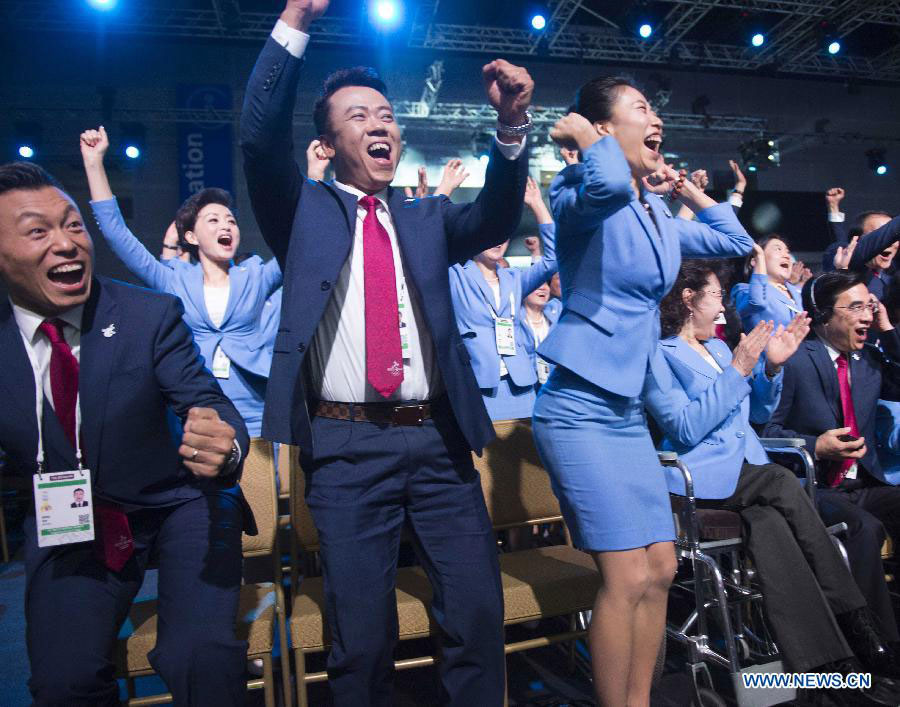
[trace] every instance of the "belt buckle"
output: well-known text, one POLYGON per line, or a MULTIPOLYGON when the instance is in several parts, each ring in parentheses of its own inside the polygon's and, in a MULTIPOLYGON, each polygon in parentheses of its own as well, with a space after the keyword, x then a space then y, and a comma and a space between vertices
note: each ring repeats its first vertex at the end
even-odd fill
POLYGON ((424 421, 424 417, 425 405, 408 405, 406 406, 397 406, 391 409, 391 424, 397 426, 410 426, 414 425, 421 426, 424 421))

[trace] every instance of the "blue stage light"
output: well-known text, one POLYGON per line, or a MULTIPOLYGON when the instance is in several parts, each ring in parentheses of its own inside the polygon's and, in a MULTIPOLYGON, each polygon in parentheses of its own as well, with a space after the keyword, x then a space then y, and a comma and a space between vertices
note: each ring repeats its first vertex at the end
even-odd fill
POLYGON ((888 170, 888 169, 887 165, 881 164, 876 167, 875 171, 877 175, 882 176, 886 174, 888 170))
POLYGON ((133 144, 126 145, 125 152, 126 156, 131 159, 136 159, 140 157, 141 152, 139 147, 133 144))
POLYGON ((641 24, 638 31, 640 36, 645 39, 650 37, 653 32, 653 28, 649 23, 641 24))
POLYGON ((370 12, 373 23, 383 29, 390 29, 399 24, 402 18, 402 5, 396 0, 375 0, 374 4, 370 5, 370 12))
POLYGON ((18 147, 17 151, 19 156, 25 159, 30 159, 34 156, 35 152, 34 148, 31 145, 23 144, 18 147))
POLYGON ((761 33, 755 33, 751 39, 751 44, 755 47, 759 47, 763 45, 765 41, 765 36, 761 33))
POLYGON ((836 55, 841 49, 841 43, 835 39, 834 41, 830 42, 827 48, 829 54, 836 55))
POLYGON ((87 0, 88 4, 92 7, 97 10, 103 11, 107 11, 111 10, 115 7, 117 0, 87 0))
POLYGON ((539 31, 544 29, 546 26, 546 19, 544 15, 540 14, 535 14, 531 20, 531 24, 532 28, 539 31))

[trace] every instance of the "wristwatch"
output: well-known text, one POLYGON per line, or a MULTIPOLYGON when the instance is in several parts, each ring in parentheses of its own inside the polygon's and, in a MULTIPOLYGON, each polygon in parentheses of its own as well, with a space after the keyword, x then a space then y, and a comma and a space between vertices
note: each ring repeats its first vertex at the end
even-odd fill
POLYGON ((497 132, 507 135, 516 136, 523 136, 529 133, 534 127, 532 119, 532 115, 529 111, 525 111, 526 121, 524 124, 517 126, 510 126, 505 124, 498 119, 497 124, 497 132))
POLYGON ((241 451, 239 446, 236 441, 233 441, 231 450, 222 468, 222 474, 227 475, 232 474, 238 465, 241 459, 241 451))

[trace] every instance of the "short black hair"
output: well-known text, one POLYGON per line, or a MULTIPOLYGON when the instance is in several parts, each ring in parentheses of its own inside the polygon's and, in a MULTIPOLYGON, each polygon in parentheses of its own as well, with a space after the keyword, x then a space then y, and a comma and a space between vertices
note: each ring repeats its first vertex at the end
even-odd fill
POLYGON ((661 301, 659 307, 661 330, 661 338, 666 338, 677 335, 690 317, 690 312, 682 297, 682 291, 687 288, 699 293, 707 284, 710 276, 714 274, 719 278, 722 271, 722 262, 708 259, 683 260, 674 285, 661 301))
POLYGON ((329 110, 328 101, 335 92, 344 87, 351 86, 362 86, 371 88, 387 96, 387 86, 373 67, 357 66, 337 70, 326 78, 320 95, 314 104, 313 113, 313 119, 317 134, 322 135, 327 134, 329 129, 329 110))
POLYGON ((176 212, 175 223, 181 247, 189 252, 193 258, 198 258, 198 249, 196 245, 189 243, 185 240, 185 232, 194 230, 199 212, 206 206, 210 204, 219 204, 232 209, 232 198, 229 192, 223 189, 211 187, 198 191, 185 200, 176 212))
POLYGON ((35 190, 47 187, 54 187, 64 191, 60 183, 48 172, 37 164, 28 162, 18 161, 0 165, 0 194, 16 189, 35 190))
POLYGON ((630 78, 622 76, 602 76, 590 80, 579 89, 576 95, 574 110, 586 118, 591 123, 608 121, 611 117, 613 107, 623 87, 631 87, 639 90, 634 81, 630 78))
POLYGON ((810 314, 814 326, 827 323, 833 314, 834 303, 841 293, 859 284, 865 284, 865 273, 846 271, 834 271, 824 273, 808 280, 802 288, 802 302, 804 310, 810 314))
POLYGON ((849 238, 860 237, 863 235, 863 225, 866 219, 872 216, 884 216, 888 218, 894 218, 891 214, 882 210, 868 210, 860 213, 856 216, 851 227, 848 232, 849 238))

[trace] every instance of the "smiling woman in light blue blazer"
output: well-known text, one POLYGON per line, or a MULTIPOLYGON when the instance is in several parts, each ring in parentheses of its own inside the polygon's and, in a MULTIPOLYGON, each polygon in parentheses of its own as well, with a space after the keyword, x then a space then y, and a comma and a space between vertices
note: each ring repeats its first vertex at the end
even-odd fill
POLYGON ((555 229, 552 218, 533 179, 528 178, 524 202, 532 209, 538 222, 543 248, 542 257, 528 268, 508 268, 498 266, 509 242, 486 250, 464 264, 451 266, 449 273, 452 299, 457 325, 467 350, 490 420, 530 418, 533 410, 537 377, 533 359, 529 354, 525 332, 520 323, 522 303, 529 294, 544 283, 556 272, 555 229), (512 332, 514 353, 499 353, 496 328, 507 326, 512 332))
POLYGON ((178 296, 184 305, 184 317, 205 360, 220 386, 241 414, 252 438, 260 436, 266 383, 271 365, 273 339, 276 328, 267 313, 272 309, 265 302, 282 284, 282 274, 275 258, 266 263, 255 255, 234 266, 233 259, 240 243, 240 231, 230 209, 230 195, 221 189, 206 189, 189 198, 176 214, 176 226, 198 261, 195 265, 176 258, 159 262, 128 229, 109 184, 103 165, 103 158, 109 143, 103 127, 81 134, 81 149, 92 198, 91 205, 101 231, 110 247, 134 275, 149 287, 178 296))
POLYGON ((731 294, 737 312, 741 319, 743 330, 748 333, 761 321, 771 321, 776 325, 787 326, 803 310, 799 287, 790 283, 792 261, 789 246, 780 236, 772 235, 758 241, 754 246, 754 253, 748 258, 745 269, 750 281, 734 284, 731 294))
POLYGON ((751 251, 752 241, 738 221, 730 204, 718 205, 661 161, 662 122, 639 91, 624 79, 595 78, 579 90, 575 110, 556 123, 550 134, 561 146, 580 149, 583 163, 566 167, 551 183, 550 200, 557 231, 557 246, 563 298, 562 314, 537 353, 556 367, 539 393, 534 414, 534 436, 575 543, 592 554, 603 578, 594 606, 590 636, 595 690, 601 705, 648 704, 651 679, 664 627, 667 592, 675 570, 674 531, 666 484, 646 423, 640 396, 647 368, 659 334, 658 305, 675 280, 682 255, 740 257, 751 251), (676 220, 654 189, 672 193, 697 213, 697 221, 676 220))
MULTIPOLYGON (((802 312, 784 329, 762 321, 732 351, 714 335, 716 316, 724 311, 721 286, 714 261, 685 261, 674 287, 660 305, 662 336, 656 355, 660 360, 649 371, 644 392, 645 405, 665 434, 662 447, 676 451, 691 471, 696 499, 722 499, 714 505, 739 512, 746 530, 744 538, 762 589, 764 609, 788 670, 808 673, 856 656, 873 672, 879 672, 870 647, 883 641, 879 635, 862 636, 873 629, 864 598, 838 552, 806 491, 792 472, 770 461, 750 423, 766 423, 779 403, 783 377, 781 366, 797 349, 809 329, 809 319, 802 312)), ((681 473, 668 473, 669 489, 676 494, 686 493, 681 473)))

